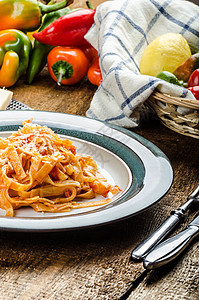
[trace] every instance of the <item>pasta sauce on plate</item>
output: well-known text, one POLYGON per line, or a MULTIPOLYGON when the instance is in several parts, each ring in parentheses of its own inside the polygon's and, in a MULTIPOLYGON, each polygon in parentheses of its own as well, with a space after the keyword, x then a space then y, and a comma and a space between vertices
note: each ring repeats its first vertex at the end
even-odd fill
POLYGON ((73 209, 102 205, 110 202, 112 200, 106 198, 109 193, 115 194, 120 190, 118 186, 114 186, 108 183, 104 177, 99 171, 96 163, 90 155, 80 155, 76 153, 76 148, 70 140, 61 138, 48 127, 33 124, 31 119, 22 123, 23 127, 6 138, 0 138, 0 208, 6 210, 6 216, 14 216, 14 210, 18 209, 25 206, 30 206, 37 212, 67 212, 73 209), (101 200, 87 201, 85 200, 95 198, 98 194, 106 197, 101 200))

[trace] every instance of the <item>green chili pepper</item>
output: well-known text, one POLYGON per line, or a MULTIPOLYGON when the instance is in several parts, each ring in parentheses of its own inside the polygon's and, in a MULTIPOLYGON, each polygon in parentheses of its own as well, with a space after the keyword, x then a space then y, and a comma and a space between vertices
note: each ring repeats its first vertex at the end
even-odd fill
POLYGON ((183 83, 179 81, 175 75, 167 71, 163 71, 159 73, 156 77, 163 80, 176 85, 182 86, 183 84, 183 83))
MULTIPOLYGON (((29 66, 27 72, 27 84, 31 84, 35 78, 44 67, 46 65, 47 61, 47 56, 50 51, 54 46, 44 44, 39 42, 40 41, 35 40, 34 45, 34 47, 31 55, 30 60, 29 66)), ((64 8, 47 14, 44 18, 43 23, 39 31, 41 31, 54 21, 62 16, 63 16, 73 11, 68 7, 64 8)))

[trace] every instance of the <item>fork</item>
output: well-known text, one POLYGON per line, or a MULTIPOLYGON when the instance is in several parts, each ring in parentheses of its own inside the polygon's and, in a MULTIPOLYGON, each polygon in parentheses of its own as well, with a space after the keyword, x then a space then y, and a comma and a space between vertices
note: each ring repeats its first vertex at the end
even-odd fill
POLYGON ((177 209, 172 211, 171 212, 170 216, 165 220, 163 224, 158 227, 152 234, 133 250, 131 254, 131 258, 136 261, 141 261, 152 249, 155 246, 176 227, 176 226, 185 216, 186 211, 188 210, 192 203, 198 201, 199 203, 199 186, 187 197, 187 201, 181 206, 177 209))

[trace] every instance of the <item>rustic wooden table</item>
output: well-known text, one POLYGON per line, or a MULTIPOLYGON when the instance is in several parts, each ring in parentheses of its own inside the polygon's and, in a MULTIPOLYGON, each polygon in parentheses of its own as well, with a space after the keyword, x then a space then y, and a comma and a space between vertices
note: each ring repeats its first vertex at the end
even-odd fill
MULTIPOLYGON (((169 214, 171 210, 176 208, 186 200, 186 196, 197 186, 199 177, 199 166, 198 161, 199 145, 198 140, 181 135, 170 130, 163 126, 158 120, 152 118, 148 121, 143 123, 133 131, 146 138, 160 148, 168 156, 174 171, 174 180, 171 188, 165 196, 155 205, 143 213, 125 220, 97 228, 91 228, 78 231, 46 233, 0 232, 0 275, 1 279, 0 292, 0 299, 4 300, 17 299, 111 299, 193 299, 199 299, 199 245, 197 239, 192 243, 186 252, 173 262, 162 268, 154 271, 146 272, 141 263, 134 263, 129 260, 132 249, 151 233, 169 214)), ((20 79, 15 86, 10 89, 14 92, 14 99, 20 101, 36 110, 53 111, 72 114, 84 115, 89 105, 96 88, 86 80, 74 86, 66 87, 59 87, 51 80, 45 68, 35 82, 29 86, 24 83, 24 78, 20 79)), ((198 207, 194 206, 184 222, 176 232, 184 228, 196 213, 198 207)), ((74 6, 83 6, 85 1, 76 1, 74 6)), ((94 6, 104 1, 92 1, 94 6)))

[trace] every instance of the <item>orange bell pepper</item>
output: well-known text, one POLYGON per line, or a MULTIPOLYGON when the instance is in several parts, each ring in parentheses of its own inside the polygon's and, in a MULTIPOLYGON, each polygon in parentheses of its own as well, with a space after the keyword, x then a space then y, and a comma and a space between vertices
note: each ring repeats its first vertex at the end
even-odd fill
POLYGON ((86 56, 83 51, 77 48, 70 48, 58 46, 54 48, 53 48, 48 55, 47 60, 48 69, 51 76, 53 80, 57 82, 58 85, 72 85, 78 83, 87 73, 87 71, 89 66, 89 62, 86 56))
POLYGON ((71 4, 74 0, 63 0, 62 2, 56 3, 52 5, 46 5, 36 0, 0 0, 0 13, 1 17, 0 22, 0 30, 11 29, 16 29, 24 31, 33 31, 39 28, 41 24, 43 14, 54 11, 62 8, 71 4))

